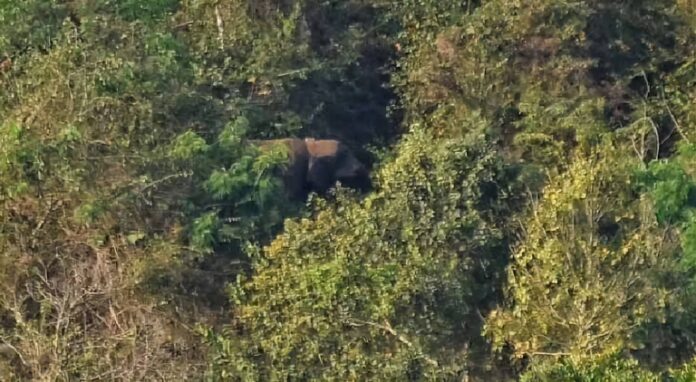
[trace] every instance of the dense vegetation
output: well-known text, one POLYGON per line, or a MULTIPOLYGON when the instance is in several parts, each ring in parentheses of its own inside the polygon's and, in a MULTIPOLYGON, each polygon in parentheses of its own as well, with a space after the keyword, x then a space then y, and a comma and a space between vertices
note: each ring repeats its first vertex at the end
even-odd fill
POLYGON ((75 380, 236 380, 677 381, 696 381, 696 4, 691 0, 489 0, 485 1, 401 0, 0 0, 0 380, 70 381, 75 380), (285 198, 279 172, 287 163, 282 151, 259 151, 247 141, 291 136, 340 138, 371 166, 374 187, 367 195, 340 187, 326 197, 311 195, 305 205, 285 198))

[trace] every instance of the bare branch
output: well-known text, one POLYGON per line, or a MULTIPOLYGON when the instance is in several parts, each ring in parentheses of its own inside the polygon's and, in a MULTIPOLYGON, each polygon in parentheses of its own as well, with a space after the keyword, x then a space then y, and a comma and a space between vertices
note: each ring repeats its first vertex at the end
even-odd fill
POLYGON ((219 10, 219 8, 216 4, 214 11, 215 10, 216 23, 218 30, 218 38, 221 50, 224 50, 225 45, 224 42, 224 25, 222 17, 219 10))
POLYGON ((22 354, 21 354, 17 348, 3 338, 0 338, 0 341, 2 341, 2 345, 0 345, 0 353, 6 353, 11 351, 17 355, 23 365, 27 366, 28 365, 22 354))
POLYGON ((687 141, 687 143, 691 144, 690 140, 688 138, 682 129, 679 123, 673 113, 665 98, 664 94, 664 90, 661 96, 663 105, 667 111, 675 127, 683 139, 687 141))
POLYGON ((565 352, 533 352, 528 354, 531 354, 529 355, 548 356, 553 356, 558 357, 565 356, 569 356, 572 354, 565 352))
MULTIPOLYGON (((396 338, 400 342, 408 346, 409 347, 413 347, 413 343, 395 331, 391 326, 389 322, 385 318, 384 325, 372 322, 355 319, 352 319, 346 322, 352 326, 363 326, 365 325, 374 327, 385 331, 396 338)), ((421 354, 421 355, 425 361, 433 366, 438 366, 438 362, 429 357, 425 355, 421 354)))

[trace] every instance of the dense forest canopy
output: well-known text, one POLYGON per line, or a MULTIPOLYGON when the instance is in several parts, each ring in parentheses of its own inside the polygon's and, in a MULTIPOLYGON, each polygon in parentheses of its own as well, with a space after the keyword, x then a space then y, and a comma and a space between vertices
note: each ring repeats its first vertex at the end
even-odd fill
POLYGON ((692 0, 464 0, 0 0, 0 381, 164 380, 257 381, 313 380, 360 381, 696 381, 696 3, 692 0), (361 191, 340 185, 301 201, 287 196, 287 175, 295 157, 285 149, 261 149, 252 142, 292 137, 339 140, 370 170, 372 187, 361 191))

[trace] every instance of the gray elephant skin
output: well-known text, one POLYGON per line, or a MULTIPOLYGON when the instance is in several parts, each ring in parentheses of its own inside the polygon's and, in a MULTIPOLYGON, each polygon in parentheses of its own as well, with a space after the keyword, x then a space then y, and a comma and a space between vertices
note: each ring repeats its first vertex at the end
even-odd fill
POLYGON ((359 161, 348 147, 339 140, 307 138, 303 139, 293 138, 284 139, 262 140, 250 141, 262 150, 267 150, 280 145, 287 147, 289 154, 289 162, 282 175, 285 187, 290 197, 295 200, 304 200, 311 191, 324 196, 338 181, 343 186, 365 192, 371 188, 371 184, 369 172, 365 165, 359 161))

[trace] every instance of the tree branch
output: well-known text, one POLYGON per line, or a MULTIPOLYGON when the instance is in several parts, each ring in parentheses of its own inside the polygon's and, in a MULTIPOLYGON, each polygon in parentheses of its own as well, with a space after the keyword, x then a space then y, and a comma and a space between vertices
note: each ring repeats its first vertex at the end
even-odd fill
MULTIPOLYGON (((371 326, 381 330, 385 331, 396 338, 400 342, 412 348, 413 347, 413 343, 395 331, 391 326, 389 322, 385 318, 384 325, 372 322, 355 319, 351 319, 345 323, 354 326, 371 326)), ((431 365, 437 367, 439 363, 426 355, 421 354, 424 360, 431 365)))
POLYGON ((218 29, 218 38, 221 50, 224 50, 224 25, 222 17, 219 10, 219 7, 216 5, 214 9, 215 13, 216 20, 216 24, 218 29))

